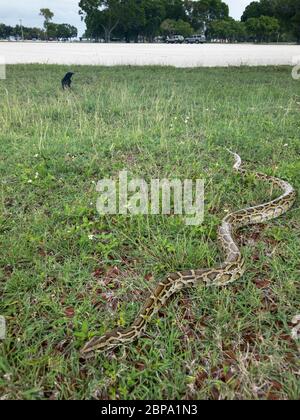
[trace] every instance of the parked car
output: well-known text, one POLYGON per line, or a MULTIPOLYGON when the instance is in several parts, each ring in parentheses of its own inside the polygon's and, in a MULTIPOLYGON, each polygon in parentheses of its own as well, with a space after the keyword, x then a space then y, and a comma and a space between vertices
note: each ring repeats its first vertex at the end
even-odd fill
POLYGON ((206 42, 206 38, 205 35, 193 35, 190 37, 185 38, 185 42, 187 43, 194 44, 202 44, 206 42))
POLYGON ((184 42, 184 37, 180 35, 174 35, 170 37, 167 37, 166 42, 166 43, 171 44, 173 44, 180 43, 180 44, 184 42))
POLYGON ((154 38, 153 42, 156 43, 163 43, 165 39, 163 36, 158 36, 154 38))

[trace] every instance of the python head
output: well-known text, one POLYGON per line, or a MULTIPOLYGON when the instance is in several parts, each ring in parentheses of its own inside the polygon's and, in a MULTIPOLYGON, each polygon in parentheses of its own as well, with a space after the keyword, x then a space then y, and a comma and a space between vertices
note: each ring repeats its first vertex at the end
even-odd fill
POLYGON ((100 337, 94 337, 89 341, 85 345, 81 350, 80 353, 83 358, 92 358, 95 352, 102 352, 110 350, 116 347, 121 345, 126 344, 126 339, 128 338, 126 335, 126 331, 120 328, 105 334, 100 337))

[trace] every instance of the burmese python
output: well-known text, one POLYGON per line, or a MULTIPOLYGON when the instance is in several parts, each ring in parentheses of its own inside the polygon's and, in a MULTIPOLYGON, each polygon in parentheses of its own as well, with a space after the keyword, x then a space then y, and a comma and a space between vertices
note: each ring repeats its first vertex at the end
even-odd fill
MULTIPOLYGON (((280 179, 260 173, 254 172, 252 175, 257 179, 269 182, 272 186, 283 190, 283 194, 278 198, 269 202, 253 207, 240 210, 228 215, 223 219, 218 231, 218 240, 225 255, 225 261, 219 266, 209 269, 197 269, 179 272, 168 275, 161 281, 150 295, 132 325, 126 329, 118 328, 107 333, 100 337, 94 337, 88 341, 81 351, 81 355, 85 358, 91 357, 95 351, 104 351, 122 345, 129 344, 145 333, 146 326, 154 315, 167 301, 172 295, 188 286, 193 286, 201 282, 209 286, 221 286, 226 285, 240 278, 243 274, 245 270, 245 262, 238 247, 233 238, 233 235, 237 229, 243 226, 264 222, 268 220, 276 218, 288 211, 292 206, 296 197, 295 191, 290 184, 280 179)), ((234 170, 244 175, 249 174, 246 170, 241 168, 241 158, 236 154, 231 152, 235 158, 234 170)))

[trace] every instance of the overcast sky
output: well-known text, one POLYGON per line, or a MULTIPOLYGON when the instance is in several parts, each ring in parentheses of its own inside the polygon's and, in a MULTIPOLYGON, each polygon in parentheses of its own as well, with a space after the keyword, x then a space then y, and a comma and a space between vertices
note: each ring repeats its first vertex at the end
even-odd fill
MULTIPOLYGON (((0 23, 3 23, 14 26, 19 23, 19 19, 22 19, 23 25, 26 26, 30 26, 41 27, 43 23, 43 19, 39 15, 40 8, 50 8, 55 15, 53 21, 60 23, 71 23, 79 29, 79 36, 85 31, 85 26, 78 14, 78 6, 79 0, 0 0, 0 23)), ((230 6, 230 15, 236 19, 240 18, 247 4, 251 3, 251 0, 223 0, 230 6)))

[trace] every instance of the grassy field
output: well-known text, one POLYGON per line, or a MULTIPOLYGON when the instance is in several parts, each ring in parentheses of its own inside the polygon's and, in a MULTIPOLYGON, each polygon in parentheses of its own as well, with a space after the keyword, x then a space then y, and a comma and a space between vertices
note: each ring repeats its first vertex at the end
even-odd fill
POLYGON ((225 69, 121 68, 77 67, 72 92, 62 92, 59 82, 67 68, 60 66, 28 65, 7 67, 7 80, 0 81, 0 173, 1 177, 0 214, 0 315, 6 316, 7 336, 0 344, 0 394, 2 399, 292 399, 300 397, 298 344, 291 338, 292 318, 299 313, 300 227, 299 200, 288 214, 264 225, 248 227, 240 231, 239 240, 249 269, 241 280, 225 288, 195 288, 176 295, 151 323, 149 333, 153 338, 143 338, 130 346, 111 351, 87 362, 79 359, 79 350, 87 338, 132 321, 150 289, 168 272, 197 267, 211 267, 223 259, 216 242, 216 229, 226 212, 267 201, 278 193, 250 178, 244 180, 232 172, 232 157, 225 151, 225 146, 240 153, 248 168, 279 176, 291 182, 298 191, 300 187, 299 137, 300 121, 300 82, 292 80, 290 68, 231 68, 225 69), (101 217, 97 214, 95 183, 103 177, 116 177, 121 169, 128 169, 132 175, 146 178, 205 178, 205 220, 201 226, 187 226, 179 216, 117 216, 101 217))

